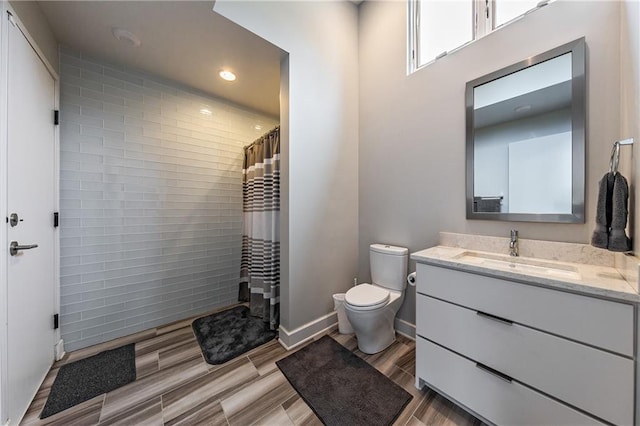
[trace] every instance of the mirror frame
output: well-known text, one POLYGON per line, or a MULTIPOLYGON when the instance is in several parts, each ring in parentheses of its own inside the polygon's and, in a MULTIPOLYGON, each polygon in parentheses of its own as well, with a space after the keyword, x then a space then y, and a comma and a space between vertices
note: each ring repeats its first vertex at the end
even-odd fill
POLYGON ((585 223, 585 190, 586 116, 586 48, 585 37, 578 39, 476 79, 467 82, 465 95, 466 103, 466 218, 477 220, 492 220, 538 222, 573 223, 585 223), (571 84, 572 92, 571 110, 572 128, 572 209, 571 213, 561 214, 478 212, 473 212, 474 186, 474 88, 497 79, 567 53, 572 53, 571 61, 572 65, 572 80, 571 84))

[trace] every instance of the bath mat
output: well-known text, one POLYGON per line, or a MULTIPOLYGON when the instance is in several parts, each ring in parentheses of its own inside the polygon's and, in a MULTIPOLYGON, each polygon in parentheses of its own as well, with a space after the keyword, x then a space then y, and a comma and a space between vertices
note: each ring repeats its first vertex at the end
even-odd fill
POLYGON ((245 306, 239 306, 204 317, 199 318, 191 324, 205 359, 210 364, 216 365, 221 364, 271 340, 276 337, 276 331, 270 330, 268 324, 260 318, 250 316, 249 308, 245 306))
POLYGON ((325 425, 391 425, 410 401, 412 395, 360 358, 328 336, 325 336, 276 363, 291 384, 325 425))
POLYGON ((136 380, 135 353, 134 344, 129 344, 118 348, 102 352, 96 355, 67 364, 61 367, 52 386, 49 396, 40 417, 42 419, 50 416, 102 394, 113 390, 132 382, 136 380))

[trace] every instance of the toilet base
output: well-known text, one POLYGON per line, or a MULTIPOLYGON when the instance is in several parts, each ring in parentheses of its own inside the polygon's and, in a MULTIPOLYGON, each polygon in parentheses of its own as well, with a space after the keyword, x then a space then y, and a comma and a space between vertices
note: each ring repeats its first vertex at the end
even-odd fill
POLYGON ((358 349, 362 352, 366 354, 375 354, 383 351, 389 347, 396 340, 395 336, 395 332, 393 329, 392 332, 387 334, 383 339, 377 339, 373 342, 369 339, 362 339, 358 338, 358 334, 356 332, 356 336, 358 345, 358 349))
POLYGON ((349 309, 349 305, 345 305, 347 315, 357 337, 358 349, 364 353, 369 354, 374 354, 382 351, 391 345, 395 340, 395 334, 394 323, 396 310, 388 305, 380 309, 368 311, 360 311, 349 309))

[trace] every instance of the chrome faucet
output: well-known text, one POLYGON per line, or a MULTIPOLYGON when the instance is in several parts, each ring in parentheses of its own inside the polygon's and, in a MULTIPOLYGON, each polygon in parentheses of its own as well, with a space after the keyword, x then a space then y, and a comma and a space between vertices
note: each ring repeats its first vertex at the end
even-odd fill
POLYGON ((519 256, 518 239, 518 231, 516 230, 511 230, 511 237, 509 246, 510 248, 510 256, 516 257, 519 256))

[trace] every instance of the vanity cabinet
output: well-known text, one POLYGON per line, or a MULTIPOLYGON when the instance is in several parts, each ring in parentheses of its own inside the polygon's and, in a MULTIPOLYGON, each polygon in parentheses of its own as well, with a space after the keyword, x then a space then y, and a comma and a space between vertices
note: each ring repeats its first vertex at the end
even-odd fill
POLYGON ((416 325, 416 387, 427 385, 481 418, 499 425, 527 424, 546 425, 634 424, 635 396, 635 305, 628 304, 467 272, 421 263, 417 263, 416 325))

